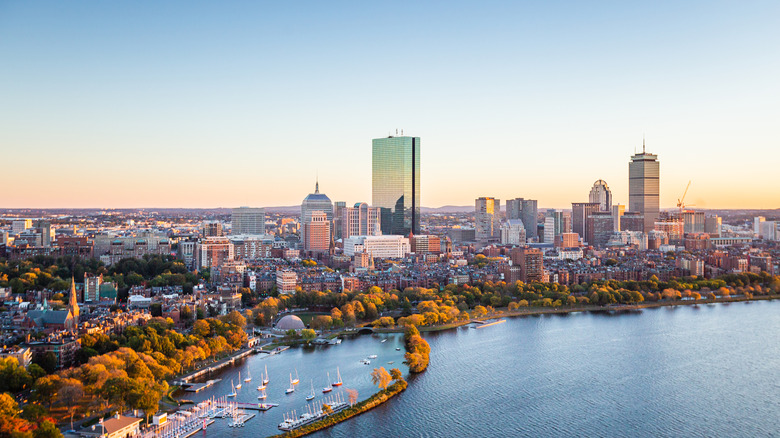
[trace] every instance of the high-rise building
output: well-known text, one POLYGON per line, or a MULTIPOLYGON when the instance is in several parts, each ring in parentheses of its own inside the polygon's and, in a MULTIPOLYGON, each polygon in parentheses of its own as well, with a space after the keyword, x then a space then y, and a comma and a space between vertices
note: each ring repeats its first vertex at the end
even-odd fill
POLYGON ((304 251, 308 253, 324 253, 329 251, 330 245, 330 237, 331 226, 326 213, 322 211, 316 210, 310 212, 308 221, 303 225, 303 233, 304 237, 303 246, 304 251))
POLYGON ((621 219, 625 212, 625 205, 620 204, 612 205, 612 213, 613 219, 614 231, 621 231, 621 219))
POLYGON ((342 217, 343 211, 346 207, 346 203, 343 201, 335 201, 333 204, 333 235, 335 240, 342 239, 342 217))
POLYGON ((394 234, 399 235, 420 234, 420 137, 390 136, 372 140, 372 206, 381 208, 381 229, 383 234, 394 234))
POLYGON ((695 211, 687 210, 682 212, 682 216, 684 224, 684 234, 695 233, 705 233, 705 217, 704 212, 700 211, 695 211))
MULTIPOLYGON (((754 217, 754 228, 753 232, 755 237, 758 237, 760 234, 761 223, 765 222, 765 217, 761 216, 756 216, 758 217, 754 217)), ((16 227, 14 225, 14 230, 15 232, 16 227)))
POLYGON ((301 205, 301 216, 300 220, 301 236, 301 242, 305 242, 306 238, 305 233, 306 232, 305 225, 311 221, 311 214, 315 211, 321 211, 325 213, 329 225, 333 219, 333 206, 331 201, 328 196, 319 192, 319 186, 318 181, 315 184, 315 192, 306 196, 301 205))
POLYGON ((592 244, 593 242, 588 241, 588 218, 593 212, 598 212, 600 205, 597 203, 572 203, 572 231, 578 234, 585 241, 589 244, 592 244))
POLYGON ((613 216, 611 212, 599 211, 597 212, 593 212, 588 216, 585 240, 591 245, 601 248, 605 247, 610 238, 614 232, 613 216))
POLYGON ((500 237, 500 200, 490 197, 482 197, 475 200, 475 236, 477 241, 484 244, 491 240, 499 241, 500 237))
POLYGON ((537 200, 526 199, 522 198, 516 198, 507 201, 506 205, 507 215, 507 219, 521 219, 525 227, 527 237, 532 237, 537 235, 537 215, 538 211, 537 206, 537 200))
POLYGON ((622 216, 620 220, 620 231, 631 231, 644 232, 644 215, 640 212, 625 212, 622 216))
POLYGON ((722 223, 722 218, 716 215, 711 217, 707 217, 705 220, 705 233, 709 234, 712 237, 720 237, 721 233, 722 223))
POLYGON ((203 237, 219 237, 223 235, 222 223, 216 220, 208 220, 202 222, 201 227, 201 232, 203 237))
POLYGON ((660 214, 659 186, 660 168, 656 155, 645 152, 645 145, 643 140, 643 149, 642 153, 633 155, 629 164, 629 210, 632 212, 638 212, 644 214, 644 225, 642 231, 646 233, 654 229, 654 225, 660 214))
POLYGON ((196 265, 197 269, 204 268, 218 267, 225 262, 234 260, 234 247, 232 243, 227 237, 208 237, 199 241, 196 247, 196 265))
POLYGON ((513 265, 519 266, 521 269, 520 280, 525 283, 540 282, 544 282, 544 276, 543 255, 541 250, 537 248, 520 247, 512 249, 510 256, 513 265))
POLYGON ((260 235, 265 234, 265 212, 263 208, 238 207, 232 210, 231 222, 232 226, 231 235, 260 235))
POLYGON ((85 273, 84 276, 84 285, 83 298, 84 302, 95 302, 100 300, 100 288, 103 281, 103 277, 102 274, 96 275, 85 273))
POLYGON ((503 245, 522 245, 526 243, 526 232, 522 220, 518 219, 509 219, 502 224, 500 229, 501 235, 500 243, 503 245))
POLYGON ((370 207, 365 203, 357 203, 352 207, 345 207, 341 209, 342 216, 340 222, 342 228, 340 234, 342 239, 354 236, 374 236, 381 235, 381 227, 380 223, 381 209, 377 207, 370 207))
POLYGON ((599 203, 599 211, 605 212, 603 211, 610 212, 612 205, 612 195, 610 190, 604 180, 599 179, 594 184, 589 195, 589 203, 599 203))
POLYGON ((416 254, 441 254, 441 240, 439 236, 433 235, 413 235, 410 242, 412 252, 416 254))

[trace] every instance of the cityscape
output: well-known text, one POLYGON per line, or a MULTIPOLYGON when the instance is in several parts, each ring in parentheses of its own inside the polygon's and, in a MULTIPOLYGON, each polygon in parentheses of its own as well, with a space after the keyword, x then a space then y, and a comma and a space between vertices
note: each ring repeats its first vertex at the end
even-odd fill
MULTIPOLYGON (((355 128, 345 119, 335 131, 307 118, 308 108, 293 116, 281 102, 278 115, 264 112, 277 96, 267 91, 261 125, 270 132, 264 142, 200 146, 212 134, 196 113, 176 113, 165 99, 151 98, 148 116, 127 100, 99 115, 80 106, 98 96, 106 78, 94 76, 94 89, 56 69, 83 87, 83 101, 73 100, 73 114, 95 114, 94 140, 63 111, 62 122, 47 118, 45 72, 25 79, 20 66, 0 76, 24 86, 42 108, 20 105, 22 96, 2 85, 18 111, 3 109, 10 122, 0 140, 9 170, 0 203, 0 437, 213 437, 258 436, 774 436, 780 428, 773 372, 780 361, 780 345, 773 340, 780 327, 780 199, 773 171, 777 161, 769 131, 747 134, 724 155, 719 143, 692 160, 673 134, 688 139, 676 120, 647 122, 655 131, 625 125, 600 138, 595 127, 588 148, 557 143, 552 129, 548 145, 489 144, 462 129, 463 147, 438 117, 410 116, 388 99, 392 120, 380 110, 365 124, 372 107, 354 108, 355 128), (191 149, 155 145, 158 137, 191 143, 191 149), (64 137, 61 149, 39 144, 54 134, 64 137), (150 120, 165 114, 173 132, 150 120), (349 151, 328 143, 342 134, 349 151), (420 128, 387 128, 400 119, 420 128), (26 128, 40 111, 38 134, 26 128), (121 133, 142 141, 126 147, 121 133)), ((10 26, 0 33, 0 52, 26 68, 41 61, 18 56, 39 42, 18 42, 24 24, 59 29, 68 52, 123 41, 117 50, 138 50, 158 67, 172 54, 124 38, 141 36, 141 23, 161 42, 195 38, 213 59, 221 53, 192 31, 207 22, 232 35, 252 16, 263 34, 292 22, 334 24, 384 16, 377 6, 291 11, 287 6, 241 5, 245 17, 210 6, 160 5, 160 18, 149 18, 150 9, 80 3, 68 12, 62 6, 0 5, 0 18, 10 26), (115 17, 118 31, 84 21, 88 17, 115 17), (79 35, 64 20, 78 11, 86 33, 79 35), (175 12, 192 21, 156 28, 175 12), (83 40, 103 32, 110 40, 83 40)), ((701 6, 678 14, 705 13, 698 25, 708 32, 730 9, 743 32, 771 32, 771 24, 738 6, 701 6)), ((177 53, 183 63, 197 62, 219 87, 248 86, 229 51, 223 53, 224 70, 177 53)), ((454 24, 473 14, 482 32, 492 36, 504 21, 491 6, 446 10, 454 24)), ((312 29, 279 44, 306 59, 321 60, 324 78, 334 66, 308 50, 319 45, 312 29)), ((182 84, 156 80, 181 70, 171 65, 128 88, 148 97, 168 85, 173 97, 182 84)), ((527 5, 501 5, 512 16, 564 17, 571 24, 579 5, 565 12, 527 5)), ((375 26, 353 30, 376 44, 413 48, 417 42, 384 35, 384 17, 375 26)), ((311 71, 273 77, 294 101, 311 71)), ((419 36, 424 47, 445 36, 460 41, 460 34, 435 19, 429 34, 419 36)), ((244 116, 216 107, 210 115, 244 133, 244 116)), ((403 5, 415 21, 445 13, 440 7, 403 5)), ((389 66, 362 79, 408 85, 389 66)), ((464 94, 491 86, 490 75, 459 84, 464 94)), ((433 73, 424 56, 445 56, 424 48, 407 55, 433 73)), ((313 92, 307 98, 324 115, 329 92, 313 92)), ((332 80, 347 101, 365 89, 332 80)), ((465 95, 462 102, 441 100, 436 106, 446 118, 454 105, 470 106, 465 95)), ((464 55, 497 57, 487 46, 475 51, 465 45, 464 55)), ((362 43, 340 41, 339 50, 362 52, 362 43)), ((125 63, 104 51, 107 72, 125 63)), ((194 72, 188 91, 210 83, 194 72)), ((426 85, 432 89, 449 80, 439 76, 426 85)), ((201 96, 197 108, 222 98, 201 96)), ((773 77, 764 97, 778 94, 773 77)), ((268 57, 297 63, 274 50, 268 57)), ((608 16, 619 13, 600 4, 597 9, 608 16)), ((478 130, 497 126, 474 119, 478 130)), ((544 41, 553 52, 565 43, 544 41)), ((457 44, 440 42, 443 54, 457 44)), ((767 17, 780 11, 764 4, 767 17)), ((619 14, 643 10, 627 5, 619 14)), ((730 137, 720 125, 716 137, 730 137)), ((705 142, 686 147, 704 151, 705 142)), ((335 101, 331 112, 346 111, 335 101)))

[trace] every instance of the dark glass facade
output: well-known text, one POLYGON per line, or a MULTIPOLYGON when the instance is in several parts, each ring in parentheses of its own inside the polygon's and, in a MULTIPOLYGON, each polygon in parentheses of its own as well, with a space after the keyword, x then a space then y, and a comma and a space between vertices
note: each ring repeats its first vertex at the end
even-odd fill
POLYGON ((381 208, 381 229, 383 234, 407 235, 411 232, 415 234, 420 234, 420 137, 396 137, 373 139, 372 144, 372 206, 381 208))

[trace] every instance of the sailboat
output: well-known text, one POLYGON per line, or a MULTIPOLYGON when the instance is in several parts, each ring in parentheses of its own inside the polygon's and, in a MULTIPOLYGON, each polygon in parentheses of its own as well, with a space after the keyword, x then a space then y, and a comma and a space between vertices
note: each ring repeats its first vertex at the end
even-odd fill
POLYGON ((237 396, 236 389, 234 385, 233 380, 231 380, 231 382, 232 392, 227 395, 229 397, 235 397, 237 396))
POLYGON ((311 393, 306 398, 307 401, 310 401, 314 399, 315 398, 315 394, 313 386, 313 380, 311 380, 311 393))
POLYGON ((332 392, 333 388, 330 382, 329 372, 327 373, 328 377, 327 379, 328 385, 322 389, 323 394, 324 393, 332 392))
POLYGON ((244 382, 251 382, 252 378, 251 377, 251 373, 248 369, 247 376, 244 380, 244 382))
POLYGON ((340 374, 339 368, 337 366, 337 381, 332 383, 332 386, 341 386, 343 383, 340 374))
POLYGON ((266 385, 270 382, 269 377, 267 369, 267 364, 265 367, 265 376, 262 381, 263 385, 266 385))
POLYGON ((297 374, 297 369, 295 370, 296 372, 296 377, 293 381, 292 379, 292 384, 297 384, 299 383, 298 372, 297 374))
POLYGON ((258 397, 259 400, 263 400, 266 399, 267 395, 265 390, 263 389, 261 393, 258 397))
POLYGON ((290 386, 286 391, 286 392, 284 393, 289 394, 295 391, 293 381, 290 373, 290 386))
POLYGON ((240 372, 240 370, 238 374, 238 378, 239 382, 238 385, 235 386, 236 389, 240 389, 242 386, 240 372))

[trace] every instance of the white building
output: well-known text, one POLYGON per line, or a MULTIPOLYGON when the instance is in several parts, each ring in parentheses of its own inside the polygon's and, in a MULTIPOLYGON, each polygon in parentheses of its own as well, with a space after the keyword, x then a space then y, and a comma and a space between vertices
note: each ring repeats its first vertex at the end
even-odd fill
POLYGON ((352 207, 347 207, 341 208, 341 226, 340 235, 343 240, 352 236, 364 236, 368 235, 375 236, 381 235, 381 228, 380 219, 381 217, 380 208, 376 207, 370 207, 365 203, 357 203, 352 207))
POLYGON ((294 293, 297 287, 297 275, 294 271, 286 270, 278 270, 276 273, 276 280, 277 292, 281 294, 285 294, 294 293))
POLYGON ((407 237, 395 235, 385 235, 381 236, 353 236, 344 240, 344 255, 353 256, 358 253, 364 252, 368 254, 372 257, 385 258, 401 258, 406 256, 411 251, 410 242, 407 237))
POLYGON ((17 235, 32 227, 32 219, 21 219, 17 220, 12 220, 12 233, 17 235))
POLYGON ((491 239, 500 239, 500 200, 492 197, 482 197, 475 200, 475 237, 478 242, 485 243, 491 239))
POLYGON ((231 221, 231 235, 261 235, 265 234, 265 215, 264 208, 239 207, 232 210, 231 221))
POLYGON ((521 219, 510 219, 504 223, 500 228, 501 236, 501 244, 506 245, 521 245, 526 243, 526 233, 524 225, 521 219))

